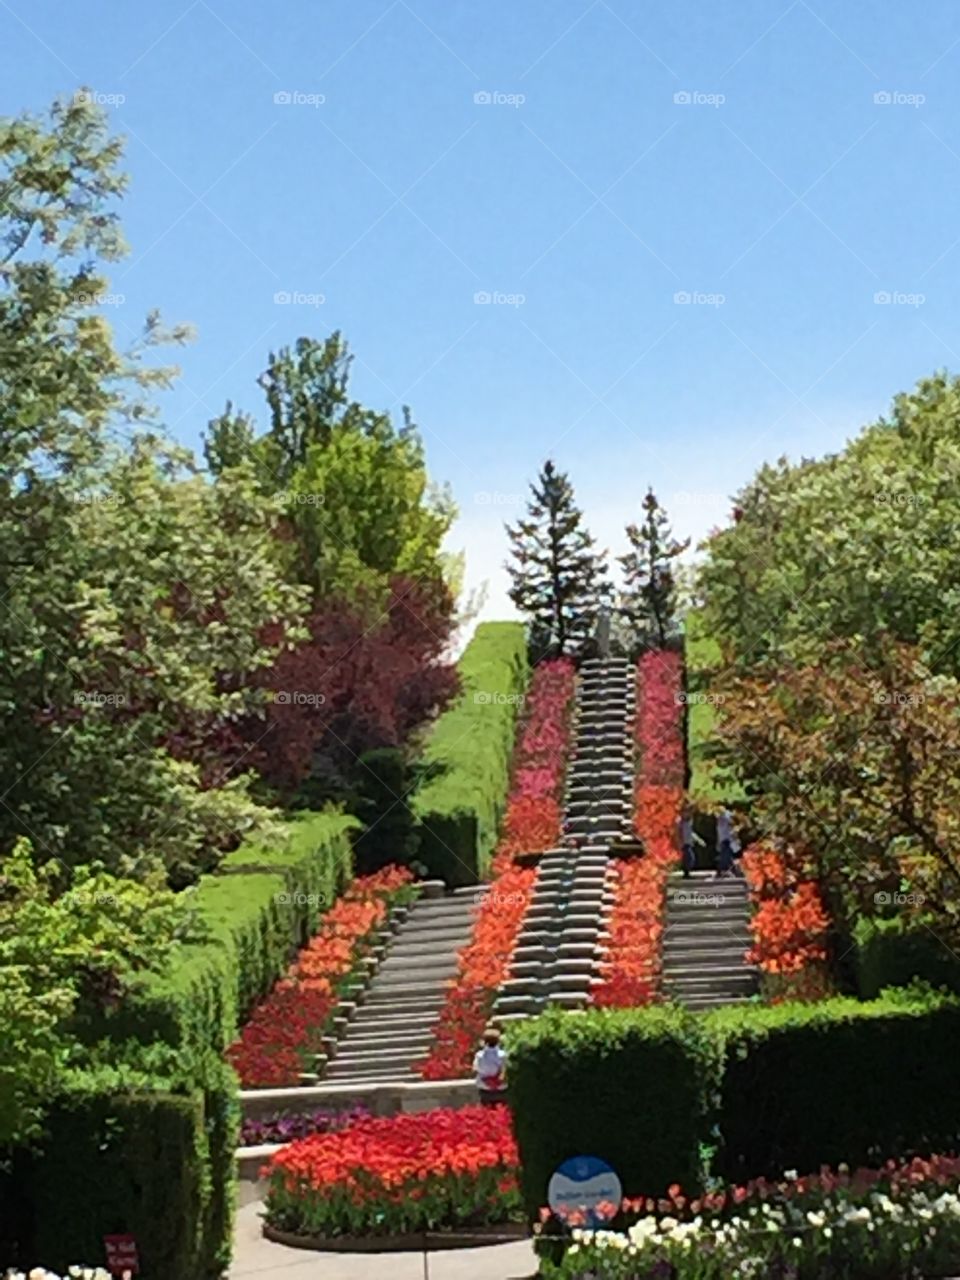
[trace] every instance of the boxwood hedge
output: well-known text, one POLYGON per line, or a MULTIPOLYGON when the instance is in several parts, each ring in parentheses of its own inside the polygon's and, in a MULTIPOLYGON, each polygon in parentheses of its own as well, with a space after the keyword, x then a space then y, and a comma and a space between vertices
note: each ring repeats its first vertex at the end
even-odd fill
POLYGON ((462 688, 458 700, 438 718, 427 740, 423 759, 428 778, 415 797, 413 807, 420 826, 420 858, 435 876, 456 887, 476 883, 486 872, 495 843, 507 795, 517 716, 529 675, 525 631, 522 623, 485 623, 478 626, 458 665, 462 688))
POLYGON ((960 994, 960 958, 938 938, 936 921, 931 919, 928 927, 921 921, 906 921, 900 917, 888 918, 864 918, 857 921, 853 929, 854 966, 858 994, 863 999, 873 999, 884 987, 904 987, 919 979, 937 988, 943 987, 960 994))

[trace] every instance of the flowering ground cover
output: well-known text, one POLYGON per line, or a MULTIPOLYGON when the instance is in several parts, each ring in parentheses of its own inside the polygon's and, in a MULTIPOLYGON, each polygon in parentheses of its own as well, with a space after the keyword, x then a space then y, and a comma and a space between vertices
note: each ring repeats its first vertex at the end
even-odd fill
MULTIPOLYGON (((653 1280, 664 1276, 680 1280, 727 1280, 731 1276, 755 1277, 759 1280, 907 1280, 912 1277, 952 1275, 960 1265, 960 1158, 935 1156, 902 1163, 889 1162, 880 1169, 828 1170, 802 1178, 790 1173, 777 1183, 762 1180, 688 1199, 676 1185, 663 1198, 630 1200, 607 1208, 616 1219, 619 1230, 584 1231, 574 1227, 571 1245, 561 1260, 543 1257, 542 1274, 555 1280, 571 1280, 588 1275, 598 1280, 653 1280)), ((551 1219, 546 1209, 542 1215, 545 1228, 551 1219)))
POLYGON ((244 1088, 296 1086, 313 1055, 318 1054, 345 986, 352 980, 392 908, 415 895, 412 872, 404 868, 389 867, 369 876, 357 878, 321 920, 316 934, 298 954, 288 973, 254 1009, 236 1042, 227 1050, 227 1058, 236 1070, 244 1088))
POLYGON ((747 959, 761 969, 766 995, 773 1002, 785 999, 818 999, 830 993, 826 944, 829 921, 818 886, 814 881, 800 878, 780 852, 768 845, 756 844, 744 853, 742 863, 753 907, 750 925, 753 943, 747 959))
POLYGON ((669 651, 649 651, 642 656, 637 666, 637 712, 634 729, 638 760, 635 794, 634 827, 646 850, 641 858, 615 860, 610 871, 615 895, 608 922, 599 980, 593 988, 592 1003, 603 1006, 630 1007, 649 1003, 657 996, 661 964, 661 941, 664 927, 666 882, 677 861, 675 832, 683 796, 684 762, 680 710, 682 675, 680 654, 669 651))
POLYGON ((260 1118, 244 1118, 241 1128, 240 1146, 255 1146, 288 1142, 319 1133, 334 1132, 360 1120, 368 1118, 371 1112, 365 1107, 359 1104, 346 1109, 315 1108, 293 1113, 278 1113, 260 1118))
POLYGON ((561 834, 561 801, 569 749, 571 715, 575 694, 575 669, 570 661, 563 659, 542 663, 534 672, 527 697, 527 712, 515 754, 514 778, 501 838, 493 863, 493 880, 477 911, 471 939, 459 954, 457 975, 449 987, 434 1033, 433 1047, 428 1057, 416 1069, 427 1080, 459 1078, 469 1073, 472 1057, 483 1031, 498 988, 508 974, 511 957, 538 878, 536 868, 516 866, 514 860, 520 854, 536 852, 554 845, 561 834))
POLYGON ((362 1120, 340 1131, 309 1137, 285 1147, 272 1158, 265 1171, 269 1181, 266 1203, 266 1222, 277 1229, 306 1236, 391 1235, 446 1228, 503 1223, 522 1218, 517 1174, 518 1158, 507 1107, 476 1107, 445 1109, 362 1120))

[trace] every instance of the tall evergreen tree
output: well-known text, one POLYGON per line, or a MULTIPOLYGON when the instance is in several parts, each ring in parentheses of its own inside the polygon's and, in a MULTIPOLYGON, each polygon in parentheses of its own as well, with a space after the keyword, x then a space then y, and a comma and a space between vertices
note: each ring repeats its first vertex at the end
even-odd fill
POLYGON ((650 487, 643 501, 644 520, 640 525, 628 524, 626 531, 632 550, 618 559, 623 569, 625 587, 621 597, 621 610, 632 629, 637 643, 644 647, 663 647, 676 629, 677 586, 674 562, 690 545, 689 539, 681 543, 674 538, 667 514, 650 487))
POLYGON ((573 489, 566 473, 558 471, 552 461, 547 460, 536 482, 531 484, 532 500, 528 501, 528 517, 507 528, 514 563, 506 565, 512 581, 510 599, 530 621, 530 647, 536 660, 544 656, 582 652, 594 631, 599 610, 610 590, 604 553, 596 553, 594 540, 583 525, 582 513, 575 504, 573 489))

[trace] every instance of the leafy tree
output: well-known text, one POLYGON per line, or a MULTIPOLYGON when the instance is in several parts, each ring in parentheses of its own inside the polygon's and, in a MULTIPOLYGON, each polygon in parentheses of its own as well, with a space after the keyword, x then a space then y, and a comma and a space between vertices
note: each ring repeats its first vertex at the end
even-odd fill
POLYGON ((681 543, 673 537, 667 514, 650 487, 643 501, 644 519, 642 525, 631 524, 625 529, 632 550, 618 559, 623 569, 625 589, 621 596, 621 608, 640 646, 663 648, 669 638, 676 634, 677 584, 674 563, 690 545, 689 539, 681 543))
POLYGON ((400 748, 383 748, 364 753, 360 758, 357 773, 357 791, 350 809, 365 825, 355 841, 357 870, 368 875, 390 863, 408 865, 415 859, 419 849, 419 836, 416 819, 410 804, 410 796, 418 781, 418 771, 400 748))
POLYGON ((46 1104, 75 1053, 74 1030, 78 1021, 107 1014, 131 992, 144 973, 163 969, 178 938, 199 937, 188 901, 169 892, 155 876, 142 885, 113 877, 97 866, 79 868, 67 892, 60 891, 62 868, 54 862, 35 867, 29 843, 21 840, 4 860, 0 881, 0 1023, 5 1031, 0 1040, 0 1147, 22 1143, 37 1135, 46 1104))
POLYGON ((591 638, 601 606, 609 594, 605 557, 594 550, 594 541, 582 522, 582 513, 575 505, 573 488, 567 476, 548 459, 532 489, 532 500, 528 501, 528 517, 507 528, 513 562, 506 565, 512 584, 509 598, 529 620, 531 650, 537 659, 547 656, 582 652, 591 638))

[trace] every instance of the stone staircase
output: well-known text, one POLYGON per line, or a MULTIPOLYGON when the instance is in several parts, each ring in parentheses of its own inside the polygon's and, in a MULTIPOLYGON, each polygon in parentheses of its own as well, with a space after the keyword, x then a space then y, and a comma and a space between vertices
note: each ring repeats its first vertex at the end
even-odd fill
POLYGON ((758 973, 755 967, 746 963, 745 954, 751 942, 748 924, 750 908, 746 884, 742 879, 731 876, 720 879, 711 871, 694 871, 688 879, 678 873, 670 877, 667 890, 667 910, 663 944, 663 994, 695 1010, 746 1001, 758 991, 758 973))
POLYGON ((635 670, 627 659, 598 659, 582 664, 578 686, 573 749, 566 783, 563 833, 559 847, 545 851, 540 858, 533 896, 516 946, 509 978, 502 984, 492 1014, 499 1023, 534 1015, 549 1003, 574 1008, 586 1005, 596 965, 599 939, 610 903, 607 874, 614 846, 632 840, 634 753, 631 731, 635 698, 635 670))
POLYGON ((458 951, 469 941, 473 923, 473 909, 486 890, 479 886, 445 895, 418 898, 390 943, 362 1002, 335 1045, 323 1079, 324 1084, 357 1084, 419 1080, 412 1064, 426 1057, 431 1047, 433 1030, 445 997, 446 983, 456 975, 458 951))

